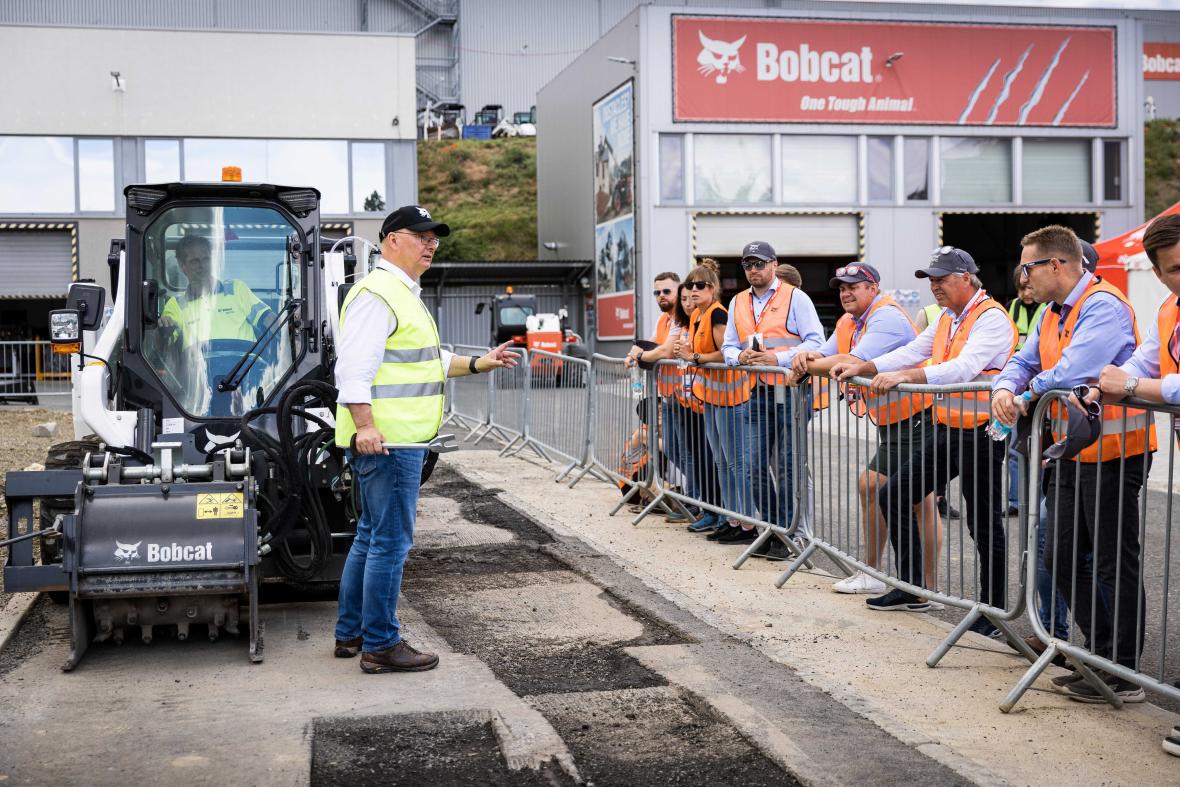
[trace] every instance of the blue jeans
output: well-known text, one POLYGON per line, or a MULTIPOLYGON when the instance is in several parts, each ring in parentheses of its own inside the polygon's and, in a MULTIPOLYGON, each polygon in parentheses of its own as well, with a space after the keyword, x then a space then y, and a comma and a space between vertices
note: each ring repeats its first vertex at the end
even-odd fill
POLYGON ((412 545, 416 508, 426 449, 399 449, 390 451, 388 455, 363 455, 347 452, 361 494, 362 513, 357 524, 357 532, 346 560, 340 583, 338 619, 335 635, 337 640, 348 640, 362 635, 364 652, 387 650, 400 642, 400 625, 396 617, 396 609, 406 557, 412 545))
POLYGON ((753 459, 751 467, 753 502, 763 520, 785 527, 790 526, 794 500, 792 481, 792 437, 790 417, 794 388, 779 387, 785 395, 782 403, 775 402, 775 386, 761 385, 754 387, 748 405, 748 418, 743 419, 743 432, 740 441, 753 459))
POLYGON ((752 498, 746 491, 747 463, 747 452, 740 439, 749 403, 730 407, 706 405, 705 418, 706 435, 720 486, 722 507, 745 516, 753 516, 752 498))
POLYGON ((699 499, 699 494, 692 454, 689 448, 689 436, 687 432, 687 423, 684 415, 685 409, 681 407, 670 397, 666 397, 661 401, 663 429, 663 454, 680 472, 684 478, 684 494, 695 499, 699 499))
POLYGON ((1037 611, 1042 626, 1051 634, 1066 641, 1069 637, 1068 606, 1064 597, 1054 584, 1053 579, 1046 567, 1044 558, 1047 536, 1047 501, 1042 497, 1039 507, 1039 522, 1037 530, 1037 594, 1038 598, 1037 611))
POLYGON ((1010 483, 1008 495, 1008 506, 1019 508, 1019 492, 1024 479, 1020 476, 1018 455, 1014 448, 1016 440, 1010 438, 1008 457, 1007 461, 1010 483))

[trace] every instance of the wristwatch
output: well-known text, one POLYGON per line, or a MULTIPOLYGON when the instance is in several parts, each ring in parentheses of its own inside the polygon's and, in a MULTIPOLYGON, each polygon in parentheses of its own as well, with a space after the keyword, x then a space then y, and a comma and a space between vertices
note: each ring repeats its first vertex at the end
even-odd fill
POLYGON ((1140 378, 1136 376, 1131 376, 1125 380, 1123 388, 1126 395, 1133 395, 1140 381, 1140 378))
POLYGON ((693 359, 693 363, 699 365, 700 363, 700 353, 698 352, 694 352, 692 357, 693 359))
POLYGON ((477 357, 471 356, 469 359, 469 371, 471 375, 475 375, 480 373, 477 367, 477 357))

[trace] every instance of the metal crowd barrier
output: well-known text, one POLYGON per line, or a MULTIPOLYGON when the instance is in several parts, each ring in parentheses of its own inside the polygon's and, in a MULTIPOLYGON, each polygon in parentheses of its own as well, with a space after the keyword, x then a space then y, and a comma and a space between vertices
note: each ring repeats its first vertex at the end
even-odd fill
MULTIPOLYGON (((993 441, 986 431, 990 418, 990 382, 943 386, 904 384, 882 395, 873 394, 864 377, 842 384, 828 378, 813 379, 816 412, 808 427, 802 430, 802 458, 815 480, 815 503, 805 512, 813 533, 802 556, 775 580, 780 588, 814 552, 823 553, 845 572, 859 571, 888 586, 932 602, 967 610, 966 616, 927 659, 933 668, 965 632, 981 619, 990 622, 1014 648, 1034 662, 1036 656, 1010 625, 1024 611, 1023 534, 1019 520, 1008 520, 1007 441, 993 441), (961 513, 957 520, 943 521, 935 501, 940 494, 961 513)), ((797 409, 796 422, 804 417, 797 409)))
POLYGON ((591 361, 535 349, 530 355, 529 388, 529 404, 526 423, 529 439, 547 456, 560 458, 567 463, 554 480, 561 482, 576 468, 585 467, 590 463, 590 440, 592 417, 589 397, 591 372, 591 361))
POLYGON ((532 367, 529 351, 523 348, 509 348, 508 352, 519 355, 518 365, 510 369, 498 369, 494 374, 488 375, 491 381, 492 393, 490 408, 490 424, 508 439, 500 452, 500 456, 517 455, 527 447, 547 462, 552 460, 530 436, 528 418, 531 403, 532 367))
POLYGON ((0 341, 0 402, 21 402, 33 405, 41 404, 42 400, 69 397, 72 392, 71 362, 75 356, 53 354, 50 341, 0 341))
MULTIPOLYGON (((464 439, 478 443, 490 435, 501 438, 502 442, 507 443, 507 438, 498 433, 491 420, 495 373, 491 375, 466 376, 447 379, 450 390, 446 392, 452 401, 449 414, 450 422, 462 428, 469 429, 464 439)), ((489 352, 490 348, 471 345, 456 344, 453 351, 457 354, 467 356, 473 355, 481 356, 489 352)))
MULTIPOLYGON (((1096 672, 1180 700, 1180 688, 1173 682, 1180 671, 1177 648, 1169 640, 1169 631, 1175 631, 1180 588, 1171 582, 1171 558, 1175 545, 1172 527, 1177 505, 1176 478, 1179 408, 1131 400, 1106 406, 1102 432, 1113 436, 1099 439, 1092 462, 1047 460, 1054 437, 1045 439, 1040 428, 1031 431, 1029 484, 1034 500, 1043 499, 1045 506, 1030 506, 1025 587, 1030 624, 1047 647, 999 707, 1007 713, 1059 653, 1073 665, 1080 680, 1089 686, 1091 697, 1121 707, 1122 701, 1096 672), (1165 462, 1162 472, 1167 484, 1158 490, 1144 484, 1153 462, 1165 462), (1139 447, 1150 447, 1146 429, 1155 429, 1157 452, 1135 453, 1139 447), (1044 560, 1035 559, 1042 544, 1044 560)), ((1033 414, 1033 424, 1049 423, 1050 435, 1061 436, 1060 406, 1070 392, 1053 390, 1039 400, 1033 414)))

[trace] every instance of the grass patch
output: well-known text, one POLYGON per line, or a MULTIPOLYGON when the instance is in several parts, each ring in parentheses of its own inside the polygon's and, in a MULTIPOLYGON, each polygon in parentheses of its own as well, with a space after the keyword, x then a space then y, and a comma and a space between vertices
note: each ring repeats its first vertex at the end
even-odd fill
POLYGON ((493 140, 457 140, 423 141, 418 142, 419 201, 452 228, 452 234, 444 240, 435 256, 441 260, 536 260, 536 138, 519 137, 493 140))
POLYGON ((1144 138, 1145 158, 1145 216, 1150 219, 1180 200, 1180 121, 1168 119, 1156 119, 1145 124, 1144 138))

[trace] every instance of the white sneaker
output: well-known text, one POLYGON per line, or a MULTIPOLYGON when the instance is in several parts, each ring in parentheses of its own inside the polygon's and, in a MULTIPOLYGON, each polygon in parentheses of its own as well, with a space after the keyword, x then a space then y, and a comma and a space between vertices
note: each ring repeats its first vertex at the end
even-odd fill
POLYGON ((888 587, 883 583, 863 572, 859 571, 853 575, 833 584, 832 588, 834 592, 846 594, 884 594, 888 587))

